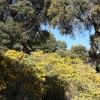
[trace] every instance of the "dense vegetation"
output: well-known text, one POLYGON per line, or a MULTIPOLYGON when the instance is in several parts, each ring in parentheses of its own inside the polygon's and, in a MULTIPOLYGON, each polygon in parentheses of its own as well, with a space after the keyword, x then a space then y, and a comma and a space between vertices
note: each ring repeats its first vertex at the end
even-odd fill
POLYGON ((3 100, 50 100, 72 100, 70 99, 77 100, 99 100, 100 96, 100 76, 94 69, 87 65, 82 62, 79 58, 75 58, 71 59, 70 57, 61 58, 58 54, 54 53, 48 53, 44 54, 42 51, 34 52, 33 52, 29 55, 22 52, 18 52, 13 50, 8 50, 7 52, 1 53, 0 58, 0 89, 1 93, 0 98, 3 100))
MULTIPOLYGON (((90 42, 91 48, 89 53, 90 59, 91 62, 95 62, 93 64, 95 65, 99 72, 99 67, 100 60, 98 60, 100 57, 97 52, 98 50, 98 46, 100 42, 100 0, 0 0, 0 49, 6 50, 7 49, 12 49, 20 51, 22 50, 27 53, 28 53, 31 51, 35 51, 35 49, 37 46, 38 45, 43 45, 50 36, 48 31, 41 28, 41 25, 48 25, 50 26, 58 29, 62 35, 64 34, 69 35, 73 37, 75 37, 75 34, 77 30, 78 32, 77 33, 83 34, 85 30, 91 31, 93 28, 95 31, 94 35, 90 35, 90 42)), ((50 52, 55 51, 53 48, 50 52)), ((46 50, 45 48, 45 52, 47 52, 46 50)), ((45 47, 40 47, 43 48, 45 47)))
POLYGON ((100 44, 100 0, 0 0, 0 59, 0 100, 100 100, 100 75, 98 74, 100 71, 100 51, 98 47, 100 44), (96 32, 92 35, 90 35, 90 43, 91 47, 89 52, 85 47, 81 45, 72 46, 71 50, 67 50, 67 46, 66 42, 62 41, 57 41, 53 34, 48 31, 43 29, 41 25, 50 26, 59 30, 60 34, 65 35, 70 35, 72 39, 76 37, 75 33, 81 34, 85 34, 85 31, 91 31, 93 28, 96 32), (87 64, 94 66, 95 70, 87 64))

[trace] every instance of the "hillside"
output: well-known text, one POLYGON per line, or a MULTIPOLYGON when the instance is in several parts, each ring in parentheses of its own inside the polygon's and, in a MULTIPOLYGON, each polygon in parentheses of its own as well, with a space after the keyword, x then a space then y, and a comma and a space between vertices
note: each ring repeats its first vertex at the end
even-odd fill
POLYGON ((100 75, 92 68, 86 64, 85 64, 78 58, 73 58, 73 59, 69 57, 61 58, 58 54, 54 53, 44 53, 41 51, 36 52, 32 52, 30 55, 25 53, 12 50, 8 50, 0 55, 0 90, 1 94, 0 96, 1 100, 48 100, 99 100, 100 96, 100 75))

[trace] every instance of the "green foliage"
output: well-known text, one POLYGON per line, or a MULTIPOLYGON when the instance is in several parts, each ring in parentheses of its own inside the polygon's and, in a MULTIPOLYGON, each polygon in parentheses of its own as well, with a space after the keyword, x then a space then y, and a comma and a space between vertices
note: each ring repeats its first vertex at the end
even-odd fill
MULTIPOLYGON (((100 37, 100 5, 99 7, 100 3, 99 0, 54 0, 18 0, 18 2, 14 3, 12 3, 12 0, 7 0, 9 1, 3 0, 0 1, 0 39, 1 44, 0 45, 0 49, 9 49, 22 50, 28 53, 31 51, 35 51, 33 46, 42 45, 43 42, 47 40, 48 34, 48 32, 44 30, 40 29, 42 24, 46 25, 50 24, 49 25, 59 29, 61 33, 62 34, 71 35, 72 37, 75 36, 75 32, 77 29, 79 33, 82 33, 84 29, 90 31, 94 26, 95 31, 95 35, 92 36, 94 37, 90 39, 91 43, 91 52, 92 54, 96 53, 97 49, 98 41, 95 40, 100 37), (3 36, 3 39, 1 39, 2 38, 3 36), (14 40, 15 38, 15 42, 14 40)), ((51 51, 48 52, 52 52, 52 49, 51 51)))
POLYGON ((57 49, 60 50, 58 49, 66 50, 67 46, 66 42, 64 41, 60 41, 59 39, 57 49))
POLYGON ((97 27, 96 32, 99 28, 100 22, 99 23, 100 18, 99 20, 100 16, 98 12, 100 12, 100 8, 99 6, 100 2, 97 0, 98 1, 93 0, 95 1, 85 0, 65 0, 61 1, 61 0, 60 1, 56 0, 52 0, 52 2, 50 6, 48 11, 48 15, 51 19, 51 25, 56 26, 61 30, 61 33, 66 34, 70 34, 74 35, 74 31, 73 30, 77 28, 78 29, 82 31, 81 29, 83 28, 88 29, 90 29, 93 24, 94 28, 96 28, 97 27), (96 18, 98 21, 94 20, 96 18), (95 26, 96 23, 97 26, 95 26), (83 26, 84 24, 84 28, 83 26))
MULTIPOLYGON (((13 49, 21 51, 22 50, 27 53, 28 53, 31 51, 35 51, 35 48, 40 45, 42 46, 40 47, 37 48, 40 48, 45 52, 47 52, 47 49, 48 47, 49 49, 48 53, 49 52, 52 52, 55 51, 55 46, 53 49, 49 48, 53 44, 50 44, 50 46, 47 46, 47 44, 43 44, 47 39, 49 36, 48 32, 46 30, 42 30, 41 27, 42 24, 46 25, 50 24, 49 25, 59 29, 62 35, 63 34, 71 35, 72 37, 75 36, 75 32, 77 29, 79 33, 82 33, 84 29, 87 30, 91 30, 93 26, 95 30, 95 36, 94 34, 92 38, 90 36, 91 46, 91 53, 90 57, 94 58, 94 53, 96 53, 99 40, 98 42, 97 40, 100 36, 100 5, 99 7, 100 3, 99 0, 53 0, 19 0, 15 3, 12 3, 12 0, 7 0, 9 1, 3 0, 1 0, 0 3, 0 49, 13 49)), ((97 58, 98 58, 97 54, 96 57, 97 58)), ((98 60, 97 63, 99 63, 98 60)))
POLYGON ((52 33, 49 33, 49 38, 43 43, 39 45, 34 46, 32 47, 36 50, 34 51, 41 50, 45 53, 51 53, 56 51, 57 47, 58 43, 57 45, 57 40, 56 39, 52 33))
POLYGON ((0 3, 0 40, 1 44, 0 45, 0 49, 14 49, 19 51, 23 50, 24 52, 29 53, 30 51, 34 51, 34 48, 31 47, 34 45, 39 45, 46 41, 49 36, 47 31, 41 29, 41 24, 47 23, 46 22, 46 7, 43 0, 32 1, 30 0, 19 0, 15 3, 12 3, 12 0, 4 1, 6 0, 1 0, 0 3))
POLYGON ((89 54, 88 56, 88 51, 87 51, 85 46, 79 45, 75 45, 77 46, 72 46, 71 49, 71 53, 77 55, 75 56, 83 60, 83 62, 86 62, 84 63, 88 62, 89 54))
POLYGON ((73 46, 72 45, 71 50, 67 50, 66 48, 63 48, 56 50, 56 53, 62 57, 70 56, 68 57, 72 58, 79 58, 85 63, 87 63, 89 59, 89 56, 88 51, 87 51, 85 46, 79 45, 75 45, 77 46, 73 46))
POLYGON ((67 45, 65 41, 62 41, 58 40, 57 43, 57 48, 56 53, 62 57, 66 57, 68 55, 69 57, 68 53, 69 55, 69 51, 65 48, 67 48, 67 45))
POLYGON ((56 53, 62 57, 70 56, 68 57, 72 58, 75 58, 76 56, 76 54, 72 54, 71 51, 66 49, 67 50, 59 49, 55 51, 57 52, 54 53, 56 53))
POLYGON ((100 96, 100 78, 99 74, 95 73, 97 72, 89 66, 83 63, 79 58, 75 58, 71 59, 70 57, 61 58, 58 54, 54 53, 48 54, 43 54, 43 52, 42 51, 36 52, 32 52, 31 55, 26 54, 22 52, 18 52, 13 50, 10 50, 0 55, 0 68, 0 88, 2 100, 23 100, 27 98, 27 99, 32 100, 33 98, 36 100, 45 100, 49 99, 54 100, 65 100, 69 99, 78 100, 99 100, 100 96))
POLYGON ((5 22, 6 23, 2 22, 0 24, 0 29, 1 27, 0 32, 0 40, 1 44, 0 45, 0 49, 9 49, 7 48, 12 49, 10 48, 15 49, 16 47, 16 50, 22 50, 22 46, 20 42, 21 41, 25 39, 25 37, 24 39, 25 34, 21 34, 21 32, 20 27, 22 26, 18 26, 20 25, 16 22, 14 22, 14 21, 11 17, 10 19, 5 22))

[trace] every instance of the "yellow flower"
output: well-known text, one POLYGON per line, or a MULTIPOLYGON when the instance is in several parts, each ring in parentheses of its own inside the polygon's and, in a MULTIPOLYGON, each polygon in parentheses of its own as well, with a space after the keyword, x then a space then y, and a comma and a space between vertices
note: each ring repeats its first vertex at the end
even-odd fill
POLYGON ((45 78, 41 78, 41 81, 46 81, 46 79, 45 78))

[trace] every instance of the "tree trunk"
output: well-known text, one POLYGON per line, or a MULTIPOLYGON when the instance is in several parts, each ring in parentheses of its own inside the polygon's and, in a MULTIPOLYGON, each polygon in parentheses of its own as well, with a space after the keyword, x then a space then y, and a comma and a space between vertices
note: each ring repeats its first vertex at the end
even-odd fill
POLYGON ((93 66, 95 66, 96 71, 99 73, 100 73, 100 67, 99 69, 100 61, 100 51, 98 54, 97 52, 98 48, 98 44, 100 41, 100 32, 96 31, 95 34, 90 36, 91 49, 90 50, 89 54, 90 58, 90 62, 91 62, 93 66))

